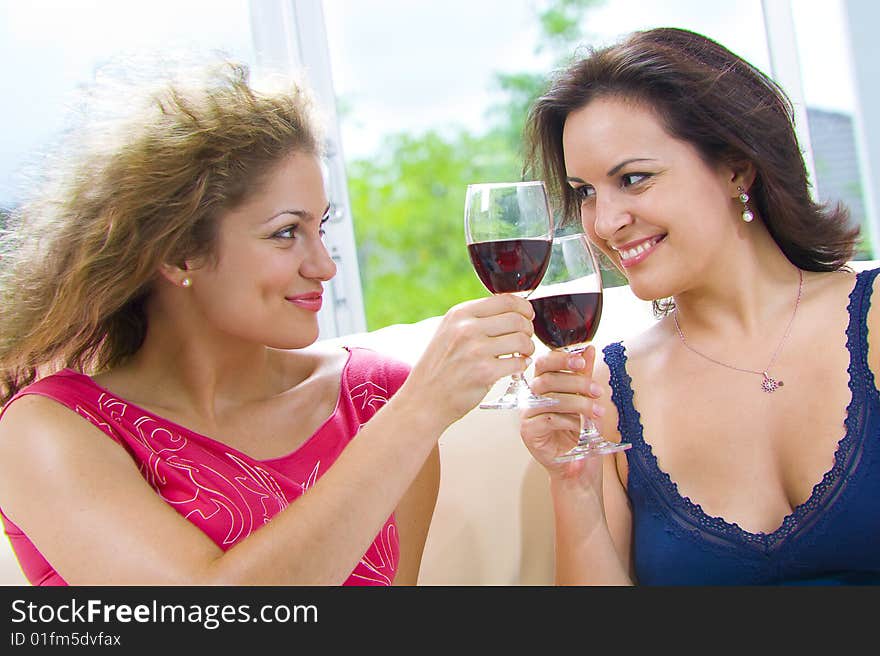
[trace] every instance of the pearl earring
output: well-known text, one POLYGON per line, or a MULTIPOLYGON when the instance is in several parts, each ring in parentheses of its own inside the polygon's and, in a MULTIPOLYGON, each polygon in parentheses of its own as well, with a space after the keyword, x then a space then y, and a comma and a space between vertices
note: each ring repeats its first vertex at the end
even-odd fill
POLYGON ((741 216, 743 221, 748 223, 754 219, 754 214, 747 204, 750 198, 743 187, 739 186, 737 190, 739 191, 739 199, 743 205, 743 210, 741 216))
POLYGON ((182 280, 181 285, 186 288, 190 287, 192 283, 191 279, 187 277, 182 280))

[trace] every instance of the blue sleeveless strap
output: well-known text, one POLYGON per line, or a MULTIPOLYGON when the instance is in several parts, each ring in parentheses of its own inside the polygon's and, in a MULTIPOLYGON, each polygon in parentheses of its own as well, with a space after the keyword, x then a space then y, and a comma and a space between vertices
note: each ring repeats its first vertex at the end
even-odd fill
POLYGON ((632 380, 626 370, 626 358, 625 349, 621 341, 606 345, 603 349, 604 358, 610 373, 610 384, 612 392, 612 402, 618 410, 618 429, 622 439, 633 444, 633 449, 641 449, 643 440, 642 429, 639 413, 635 409, 633 402, 632 380))
POLYGON ((868 338, 867 317, 871 302, 871 296, 874 280, 880 272, 880 268, 858 272, 856 282, 850 295, 848 308, 849 320, 847 331, 847 348, 850 354, 850 363, 848 371, 850 375, 851 387, 855 398, 862 399, 865 392, 875 389, 874 377, 868 362, 868 338))

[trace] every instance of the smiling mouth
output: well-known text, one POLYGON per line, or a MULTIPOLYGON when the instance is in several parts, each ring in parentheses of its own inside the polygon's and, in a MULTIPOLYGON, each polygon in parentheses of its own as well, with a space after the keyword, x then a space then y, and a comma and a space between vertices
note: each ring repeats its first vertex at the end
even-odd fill
POLYGON ((286 300, 297 306, 310 311, 316 312, 320 310, 322 306, 322 294, 308 294, 306 295, 291 297, 286 297, 286 300))
POLYGON ((664 240, 666 235, 660 235, 643 241, 632 247, 617 250, 621 265, 625 268, 632 266, 641 262, 655 249, 657 245, 664 240))

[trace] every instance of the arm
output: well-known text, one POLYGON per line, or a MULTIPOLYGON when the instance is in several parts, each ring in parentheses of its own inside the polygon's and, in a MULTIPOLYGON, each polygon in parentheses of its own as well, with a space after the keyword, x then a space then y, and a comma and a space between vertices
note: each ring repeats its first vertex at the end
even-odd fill
MULTIPOLYGON (((560 352, 551 352, 537 359, 532 387, 536 392, 557 398, 561 402, 549 412, 533 410, 524 413, 521 431, 524 441, 535 459, 549 472, 555 522, 557 584, 569 585, 620 585, 632 583, 631 560, 631 516, 625 490, 618 472, 618 459, 623 455, 593 457, 561 465, 553 462, 553 458, 573 446, 580 426, 579 415, 593 417, 605 438, 615 441, 620 439, 616 426, 616 415, 609 402, 602 404, 602 411, 594 407, 594 399, 611 398, 607 385, 592 385, 591 374, 596 350, 592 346, 579 358, 560 352)), ((599 372, 598 379, 607 381, 607 370, 599 372)))
POLYGON ((440 461, 439 448, 435 446, 422 469, 396 509, 395 514, 400 540, 400 564, 394 581, 395 585, 417 585, 421 560, 438 494, 440 481, 440 461))
POLYGON ((515 296, 495 296, 459 305, 447 314, 429 345, 399 391, 381 408, 312 488, 263 527, 225 552, 160 498, 144 480, 128 454, 87 421, 49 399, 27 395, 10 404, 0 424, 0 505, 65 579, 72 584, 224 584, 275 585, 342 584, 417 477, 445 428, 477 404, 497 379, 525 367, 521 359, 497 357, 515 351, 531 354, 531 305, 515 296))

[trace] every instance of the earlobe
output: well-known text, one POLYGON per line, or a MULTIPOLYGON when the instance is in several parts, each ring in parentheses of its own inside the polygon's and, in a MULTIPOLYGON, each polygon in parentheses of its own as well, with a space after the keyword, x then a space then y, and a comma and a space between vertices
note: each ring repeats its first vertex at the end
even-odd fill
POLYGON ((731 167, 731 174, 729 181, 732 196, 738 196, 742 193, 741 189, 746 191, 750 190, 755 180, 756 174, 754 166, 751 162, 744 162, 731 167))
POLYGON ((159 266, 159 274, 174 286, 189 287, 192 282, 187 273, 188 267, 185 262, 182 266, 164 263, 159 266))

